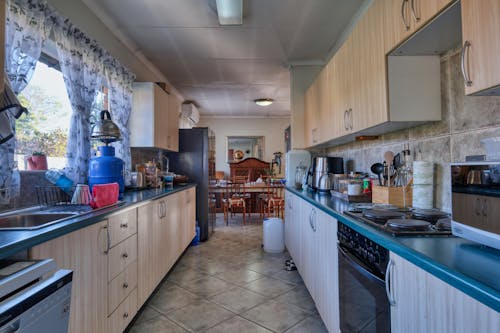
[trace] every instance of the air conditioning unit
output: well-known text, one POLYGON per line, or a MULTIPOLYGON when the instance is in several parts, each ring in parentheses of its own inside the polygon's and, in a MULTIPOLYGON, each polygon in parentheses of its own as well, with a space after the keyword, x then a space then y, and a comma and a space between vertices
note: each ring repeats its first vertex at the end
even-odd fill
POLYGON ((181 113, 181 117, 186 119, 190 121, 193 125, 196 125, 199 121, 200 115, 198 110, 196 106, 192 103, 184 103, 186 104, 182 104, 181 113))

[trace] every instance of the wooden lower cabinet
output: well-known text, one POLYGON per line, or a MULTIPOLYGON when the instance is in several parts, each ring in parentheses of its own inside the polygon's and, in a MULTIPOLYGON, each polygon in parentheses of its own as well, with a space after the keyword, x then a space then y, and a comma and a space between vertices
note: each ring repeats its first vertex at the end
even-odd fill
POLYGON ((391 264, 389 280, 391 287, 390 294, 395 303, 391 307, 391 331, 408 333, 417 332, 463 333, 470 332, 498 332, 500 325, 500 314, 494 310, 481 303, 422 269, 397 255, 390 252, 391 264))
POLYGON ((154 201, 138 208, 138 305, 142 306, 149 296, 175 263, 194 237, 195 229, 195 211, 196 207, 195 188, 191 188, 184 191, 178 192, 154 201))
POLYGON ((106 252, 107 246, 107 228, 108 224, 105 220, 87 227, 44 243, 31 249, 30 258, 37 259, 53 258, 56 262, 58 267, 73 270, 73 276, 69 330, 70 333, 108 332, 107 320, 108 316, 107 296, 108 292, 108 260, 106 252))
POLYGON ((285 221, 285 236, 287 248, 290 253, 309 292, 323 321, 329 332, 339 332, 339 305, 338 282, 338 259, 336 238, 337 234, 337 220, 291 193, 287 192, 285 205, 289 212, 285 221))
POLYGON ((30 250, 29 257, 33 259, 53 258, 59 268, 73 269, 73 281, 69 333, 120 333, 124 330, 153 291, 192 240, 195 232, 195 187, 183 191, 177 192, 146 204, 138 208, 126 209, 109 216, 104 220, 34 247, 30 250))

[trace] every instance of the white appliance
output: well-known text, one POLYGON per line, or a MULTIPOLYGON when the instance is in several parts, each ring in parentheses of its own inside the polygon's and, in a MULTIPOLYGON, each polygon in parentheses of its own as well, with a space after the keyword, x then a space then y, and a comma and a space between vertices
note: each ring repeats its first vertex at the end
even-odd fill
POLYGON ((196 125, 199 122, 200 116, 199 110, 197 108, 193 103, 185 103, 181 105, 180 124, 180 128, 189 129, 196 125))
POLYGON ((72 279, 72 270, 58 270, 51 274, 56 268, 55 262, 51 259, 45 260, 0 260, 0 332, 38 333, 42 332, 61 333, 66 333, 68 329, 70 310, 72 279))
POLYGON ((311 155, 309 151, 303 150, 291 150, 286 153, 285 160, 286 164, 285 165, 285 171, 286 183, 288 187, 293 187, 295 183, 295 176, 296 168, 299 164, 299 163, 303 166, 308 170, 311 164, 311 155))

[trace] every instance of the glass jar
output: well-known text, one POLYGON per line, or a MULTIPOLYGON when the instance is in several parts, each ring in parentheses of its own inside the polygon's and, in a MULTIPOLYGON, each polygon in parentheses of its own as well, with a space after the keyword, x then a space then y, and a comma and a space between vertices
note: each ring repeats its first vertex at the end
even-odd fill
POLYGON ((304 178, 306 176, 307 170, 306 166, 304 166, 299 163, 300 164, 296 167, 295 178, 295 188, 301 191, 304 178))

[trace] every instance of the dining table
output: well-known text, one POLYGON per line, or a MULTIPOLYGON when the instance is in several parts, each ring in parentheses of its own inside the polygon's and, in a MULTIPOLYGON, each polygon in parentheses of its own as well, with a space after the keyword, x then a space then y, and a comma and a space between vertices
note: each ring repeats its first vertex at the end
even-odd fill
MULTIPOLYGON (((267 193, 272 189, 282 189, 285 185, 281 182, 265 183, 267 182, 248 182, 243 184, 242 185, 241 190, 245 192, 251 194, 251 201, 250 205, 251 213, 259 213, 258 208, 258 200, 259 194, 267 193)), ((232 184, 230 181, 219 183, 209 184, 209 197, 212 193, 216 200, 216 212, 223 212, 222 199, 222 194, 229 190, 232 184)))

